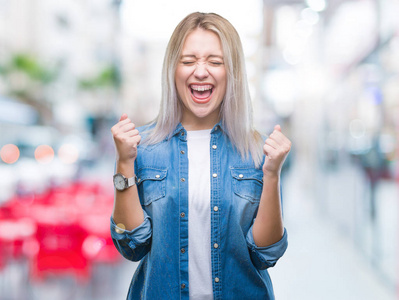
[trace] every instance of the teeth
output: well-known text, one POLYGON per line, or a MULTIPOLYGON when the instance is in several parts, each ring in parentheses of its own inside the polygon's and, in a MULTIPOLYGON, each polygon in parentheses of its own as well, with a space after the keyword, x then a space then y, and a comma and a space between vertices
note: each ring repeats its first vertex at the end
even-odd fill
POLYGON ((192 89, 194 90, 203 92, 203 91, 212 89, 212 86, 211 85, 201 86, 196 85, 192 85, 191 88, 192 89))

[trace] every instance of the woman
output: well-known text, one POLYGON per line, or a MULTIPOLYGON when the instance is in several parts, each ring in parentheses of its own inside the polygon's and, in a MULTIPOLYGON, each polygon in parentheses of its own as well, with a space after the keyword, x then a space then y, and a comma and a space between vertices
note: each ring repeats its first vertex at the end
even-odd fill
POLYGON ((292 143, 282 134, 280 126, 276 125, 272 134, 264 141, 252 127, 251 105, 245 73, 244 57, 239 37, 236 31, 228 21, 216 14, 192 13, 181 21, 174 31, 167 47, 163 68, 162 100, 159 115, 152 124, 137 129, 125 113, 112 129, 117 154, 115 182, 115 203, 111 221, 111 233, 116 247, 125 258, 134 261, 141 261, 132 280, 127 299, 274 299, 272 284, 266 269, 273 266, 287 249, 287 235, 283 225, 280 201, 280 171, 292 143))

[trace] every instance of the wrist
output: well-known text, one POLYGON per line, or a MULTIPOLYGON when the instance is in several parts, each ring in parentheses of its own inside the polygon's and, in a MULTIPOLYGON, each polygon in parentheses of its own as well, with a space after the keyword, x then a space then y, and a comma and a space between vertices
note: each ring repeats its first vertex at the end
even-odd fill
POLYGON ((120 160, 116 160, 116 173, 120 173, 124 175, 125 177, 129 178, 134 176, 135 175, 134 166, 135 159, 131 159, 133 160, 122 161, 120 160))
POLYGON ((280 177, 280 172, 278 171, 279 172, 269 171, 264 171, 263 174, 263 179, 266 180, 270 181, 271 180, 276 180, 278 181, 280 177))

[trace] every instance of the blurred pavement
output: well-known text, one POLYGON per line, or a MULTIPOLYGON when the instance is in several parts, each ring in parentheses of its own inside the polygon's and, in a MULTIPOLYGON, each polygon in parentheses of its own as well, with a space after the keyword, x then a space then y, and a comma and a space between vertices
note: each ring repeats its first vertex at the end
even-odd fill
POLYGON ((288 231, 289 243, 287 251, 274 268, 270 268, 270 274, 272 279, 277 300, 395 300, 394 288, 386 283, 381 276, 375 272, 370 264, 359 250, 355 248, 355 244, 349 239, 348 234, 342 234, 336 224, 326 216, 321 215, 311 192, 306 190, 302 181, 304 167, 294 169, 285 177, 284 190, 284 220, 288 231))

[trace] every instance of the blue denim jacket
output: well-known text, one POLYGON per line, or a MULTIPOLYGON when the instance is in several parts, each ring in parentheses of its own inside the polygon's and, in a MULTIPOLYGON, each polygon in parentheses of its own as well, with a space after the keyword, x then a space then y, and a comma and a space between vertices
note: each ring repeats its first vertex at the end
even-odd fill
MULTIPOLYGON (((116 248, 128 260, 141 261, 132 279, 127 299, 189 299, 188 256, 188 196, 188 165, 186 131, 180 123, 175 130, 172 137, 154 145, 138 147, 138 154, 134 166, 138 181, 137 185, 140 199, 144 212, 145 219, 143 223, 132 231, 124 231, 117 227, 111 217, 111 234, 116 248)), ((243 160, 230 142, 223 130, 221 124, 217 124, 211 131, 210 155, 211 167, 211 241, 210 245, 214 299, 252 299, 274 299, 272 284, 267 269, 275 265, 277 261, 284 253, 287 247, 287 234, 285 228, 283 238, 276 243, 267 247, 257 247, 253 241, 252 227, 257 211, 262 191, 263 170, 255 168, 252 159, 243 160)), ((141 133, 145 128, 138 128, 141 133)))

